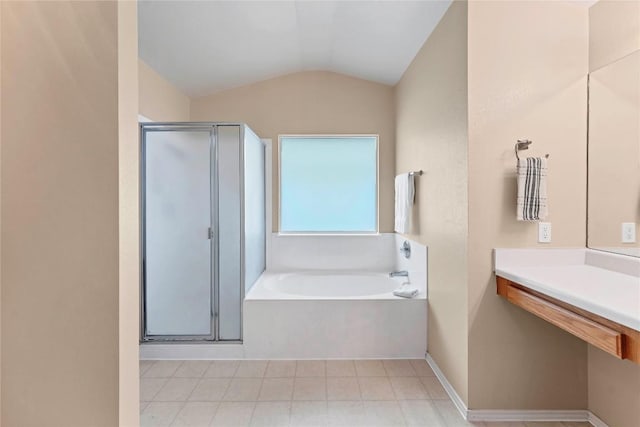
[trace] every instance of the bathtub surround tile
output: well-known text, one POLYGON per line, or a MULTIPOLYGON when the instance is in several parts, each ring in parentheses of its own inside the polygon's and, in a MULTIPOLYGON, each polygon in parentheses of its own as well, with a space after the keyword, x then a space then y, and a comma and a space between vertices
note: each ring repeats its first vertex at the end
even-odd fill
POLYGON ((326 374, 326 364, 324 360, 306 360, 302 361, 296 361, 296 377, 324 377, 326 374))
POLYGON ((364 406, 361 401, 329 401, 327 406, 328 420, 328 425, 331 426, 341 427, 350 426, 356 427, 357 426, 365 426, 365 419, 364 406))
POLYGON ((251 427, 266 426, 289 426, 291 402, 258 402, 255 406, 250 424, 251 427))
POLYGON ((148 402, 152 401, 155 396, 169 379, 163 378, 140 378, 140 400, 148 402))
POLYGON ((442 427, 447 427, 444 423, 433 403, 427 400, 401 400, 399 403, 407 426, 419 426, 442 427))
POLYGON ((173 402, 186 401, 198 383, 198 379, 192 378, 170 378, 163 386, 158 393, 154 396, 153 401, 169 401, 173 402))
POLYGON ((391 377, 390 381, 397 400, 422 400, 429 399, 430 397, 421 381, 418 377, 391 377))
POLYGON ((204 377, 211 378, 230 378, 234 376, 239 365, 239 361, 235 360, 217 360, 211 362, 208 368, 204 373, 204 377))
POLYGON ((255 402, 221 402, 219 405, 211 425, 213 427, 242 427, 249 426, 255 406, 255 402))
POLYGON ((293 395, 294 379, 292 378, 265 378, 263 381, 258 400, 263 401, 290 401, 293 395))
POLYGON ((420 377, 421 381, 425 387, 431 399, 436 400, 449 400, 449 396, 437 378, 438 377, 420 377))
POLYGON ((143 375, 155 362, 150 360, 140 360, 139 363, 139 374, 141 378, 143 375))
POLYGON ((183 362, 181 366, 178 368, 173 376, 175 377, 190 378, 198 378, 202 377, 208 368, 211 362, 206 360, 189 360, 183 362))
POLYGON ((326 383, 326 378, 306 377, 295 377, 293 400, 309 401, 326 400, 327 398, 326 383))
POLYGON ((296 370, 296 361, 291 361, 283 360, 281 361, 269 361, 265 374, 265 378, 279 378, 294 377, 296 370))
POLYGON ((419 359, 415 359, 410 361, 411 364, 415 371, 417 376, 424 377, 434 377, 435 374, 429 365, 425 360, 419 359))
POLYGON ((152 366, 147 369, 143 376, 145 378, 165 378, 172 377, 183 362, 174 360, 160 360, 155 362, 152 366))
POLYGON ((326 363, 326 377, 354 377, 357 375, 356 373, 354 361, 350 360, 327 360, 326 363))
POLYGON ((387 375, 387 373, 385 369, 382 361, 378 360, 356 360, 355 365, 356 371, 358 376, 365 377, 377 377, 375 376, 383 377, 387 375))
POLYGON ((353 377, 329 377, 327 380, 327 400, 339 400, 352 401, 361 399, 360 390, 357 378, 353 377))
POLYGON ((268 362, 266 361, 241 361, 236 371, 235 376, 237 378, 260 378, 264 377, 268 362))
POLYGON ((359 377, 358 380, 361 392, 362 400, 395 400, 395 395, 389 379, 385 377, 359 377))
POLYGON ((397 401, 393 400, 393 401, 363 401, 364 413, 364 423, 368 426, 402 426, 406 425, 404 419, 402 411, 397 401))
POLYGON ((224 378, 204 378, 199 381, 189 397, 189 401, 221 401, 232 379, 224 378))
POLYGON ((328 417, 327 402, 323 401, 292 401, 291 408, 290 425, 297 427, 311 427, 326 426, 328 423, 328 417))
POLYGON ((255 401, 257 400, 262 382, 262 379, 252 378, 233 378, 223 398, 224 401, 255 401))
POLYGON ((388 376, 393 377, 407 377, 416 376, 416 373, 411 364, 409 360, 384 360, 383 365, 386 371, 388 376))
POLYGON ((140 418, 141 427, 151 427, 170 426, 185 403, 179 402, 151 402, 144 410, 140 418))
POLYGON ((218 406, 218 402, 187 402, 180 411, 171 425, 173 427, 198 427, 209 426, 216 412, 218 406))

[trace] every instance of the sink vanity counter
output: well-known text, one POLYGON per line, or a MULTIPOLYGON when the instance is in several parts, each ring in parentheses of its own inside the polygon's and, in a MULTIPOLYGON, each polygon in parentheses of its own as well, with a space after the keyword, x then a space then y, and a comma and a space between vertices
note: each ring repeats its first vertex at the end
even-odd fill
POLYGON ((528 311, 621 359, 629 359, 640 364, 640 259, 582 248, 578 249, 495 249, 494 258, 498 294, 514 304, 528 311))

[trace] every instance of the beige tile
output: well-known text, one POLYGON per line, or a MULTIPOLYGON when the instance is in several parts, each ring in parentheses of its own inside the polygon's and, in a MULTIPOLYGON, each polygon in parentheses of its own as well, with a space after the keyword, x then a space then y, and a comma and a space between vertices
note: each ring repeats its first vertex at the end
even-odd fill
POLYGON ((148 402, 152 401, 155 396, 168 380, 167 378, 140 378, 140 400, 148 402))
POLYGON ((422 400, 429 399, 430 397, 422 383, 418 377, 389 377, 390 381, 397 400, 422 400))
POLYGON ((140 423, 141 427, 151 427, 170 426, 173 421, 185 403, 179 402, 151 402, 144 410, 140 418, 140 423))
POLYGON ((384 360, 383 364, 388 376, 399 377, 407 377, 416 376, 416 373, 411 364, 409 360, 384 360))
POLYGON ((472 422, 464 420, 458 410, 450 400, 435 400, 431 402, 436 408, 441 417, 444 421, 445 426, 450 427, 484 427, 484 423, 476 422, 472 422))
POLYGON ((326 391, 326 378, 307 377, 299 378, 295 378, 293 400, 304 400, 308 401, 323 400, 327 400, 326 391))
POLYGON ((255 401, 257 400, 262 382, 262 379, 256 378, 233 378, 231 381, 223 398, 224 401, 255 401))
POLYGON ((235 374, 235 378, 260 378, 264 377, 268 362, 266 361, 241 361, 235 374))
POLYGON ((265 377, 272 378, 277 378, 294 377, 296 369, 296 361, 281 360, 283 361, 269 361, 265 374, 265 377))
POLYGON ((229 378, 234 376, 240 362, 236 360, 217 360, 211 362, 208 368, 204 373, 204 377, 211 378, 229 378))
POLYGON ((149 367, 143 375, 144 378, 164 378, 171 377, 177 370, 182 363, 182 361, 168 360, 161 360, 156 362, 150 367, 149 367))
POLYGON ((213 427, 242 427, 249 426, 256 402, 221 402, 219 405, 211 425, 213 427))
POLYGON ((327 377, 352 377, 356 376, 355 365, 353 361, 349 360, 327 360, 326 363, 326 373, 327 377))
POLYGON ((176 418, 171 425, 173 427, 208 427, 210 424, 216 412, 218 406, 218 402, 187 402, 178 414, 176 418))
POLYGON ((288 401, 292 399, 294 382, 294 378, 265 378, 263 381, 258 400, 263 401, 288 401))
POLYGON ((328 423, 328 418, 327 403, 324 401, 293 401, 291 407, 290 425, 297 427, 317 427, 326 426, 328 423))
POLYGON ((142 360, 140 361, 139 362, 139 374, 142 378, 143 374, 156 362, 149 360, 142 360))
POLYGON ((327 380, 327 400, 343 400, 352 401, 361 399, 359 386, 357 378, 353 377, 329 377, 327 380))
POLYGON ((189 401, 221 401, 231 381, 229 378, 202 378, 198 383, 189 397, 189 401))
POLYGON ((255 407, 251 421, 249 426, 272 426, 276 427, 283 426, 281 427, 289 426, 291 402, 258 402, 255 407))
POLYGON ((154 396, 153 401, 186 401, 198 383, 198 379, 192 378, 170 378, 163 386, 158 393, 154 396))
POLYGON ((360 377, 358 378, 362 399, 365 400, 394 400, 395 396, 389 379, 385 377, 360 377))
POLYGON ((483 422, 484 426, 482 427, 525 427, 525 424, 522 422, 483 422))
POLYGON ((380 376, 382 377, 387 375, 382 361, 378 360, 355 360, 355 365, 356 371, 358 376, 367 377, 375 377, 380 376))
POLYGON ((319 360, 305 360, 303 361, 297 361, 296 366, 296 377, 324 377, 326 374, 326 366, 325 361, 319 360))
POLYGON ((174 377, 193 378, 198 378, 202 377, 210 365, 211 361, 201 360, 189 360, 183 362, 181 366, 175 371, 174 377))
POLYGON ((563 427, 565 423, 559 422, 526 422, 525 421, 524 426, 529 427, 563 427))
POLYGON ((588 422, 563 422, 562 425, 564 427, 591 427, 591 424, 588 422))
POLYGON ((399 404, 403 413, 405 421, 408 426, 446 427, 443 420, 438 413, 434 405, 429 400, 400 400, 399 404))
POLYGON ((404 426, 405 423, 402 411, 397 401, 364 401, 364 423, 368 426, 404 426))
POLYGON ((438 400, 447 400, 450 398, 446 392, 439 381, 436 377, 420 377, 421 381, 425 387, 431 399, 438 400))
POLYGON ((329 401, 327 406, 328 422, 328 426, 345 427, 350 427, 365 426, 364 404, 360 401, 329 401))
POLYGON ((419 359, 415 359, 410 361, 410 362, 416 373, 419 377, 435 376, 435 374, 429 365, 426 360, 419 359))

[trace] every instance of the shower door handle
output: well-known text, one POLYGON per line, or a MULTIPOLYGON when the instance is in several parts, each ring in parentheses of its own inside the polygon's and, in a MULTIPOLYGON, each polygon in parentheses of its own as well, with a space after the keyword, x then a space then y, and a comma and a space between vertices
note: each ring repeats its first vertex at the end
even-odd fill
POLYGON ((211 240, 213 239, 213 231, 212 227, 209 227, 207 233, 208 239, 211 240))

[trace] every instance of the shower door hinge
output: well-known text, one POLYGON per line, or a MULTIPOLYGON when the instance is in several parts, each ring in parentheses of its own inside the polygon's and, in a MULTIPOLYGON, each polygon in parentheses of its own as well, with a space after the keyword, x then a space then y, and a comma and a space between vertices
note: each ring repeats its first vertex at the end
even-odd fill
POLYGON ((208 230, 208 239, 213 239, 214 235, 213 237, 213 231, 212 227, 209 227, 208 230))

